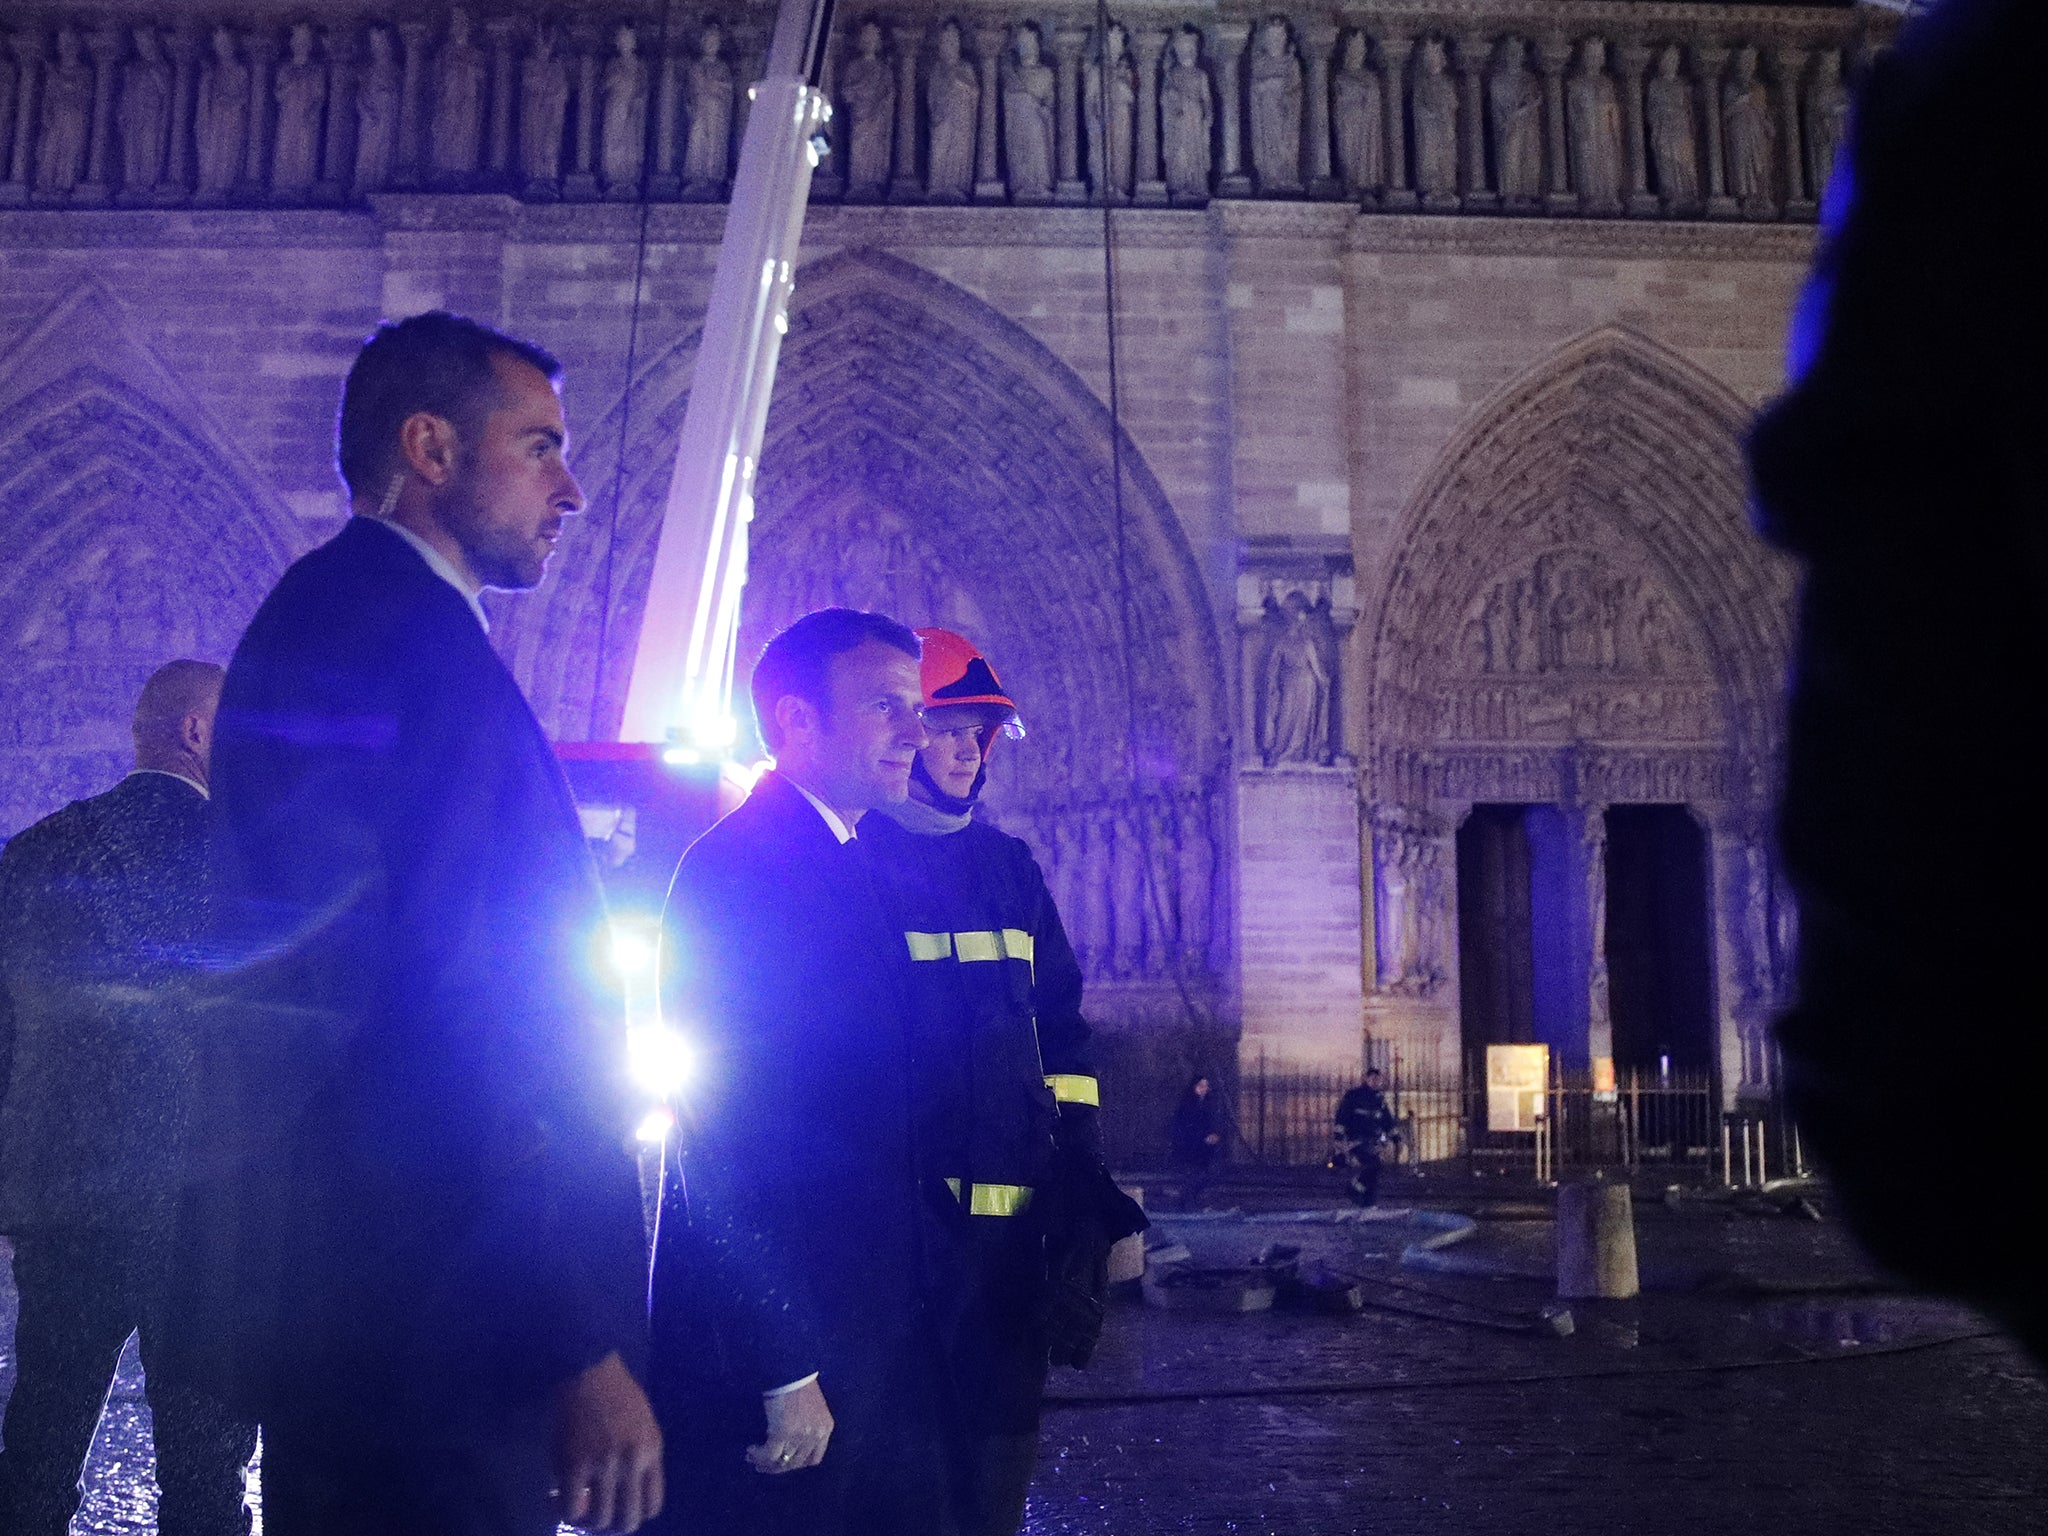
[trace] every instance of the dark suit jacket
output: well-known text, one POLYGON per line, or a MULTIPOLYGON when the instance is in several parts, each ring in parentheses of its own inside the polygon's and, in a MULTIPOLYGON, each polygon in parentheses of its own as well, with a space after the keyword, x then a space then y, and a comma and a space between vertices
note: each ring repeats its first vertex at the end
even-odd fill
POLYGON ((193 1039, 187 987, 208 928, 205 873, 210 807, 194 785, 163 773, 136 773, 99 796, 72 804, 15 836, 0 856, 0 1232, 59 1227, 134 1228, 168 1226, 179 1185, 193 1072, 193 1039))
POLYGON ((234 961, 210 1038, 217 1057, 198 1150, 212 1179, 195 1194, 191 1251, 217 1354, 252 1407, 378 1435, 462 1434, 616 1350, 638 1369, 644 1353, 645 1240, 625 1085, 622 1014, 592 988, 604 908, 565 781, 530 709, 463 599, 391 530, 360 518, 289 570, 252 620, 229 669, 213 748, 227 945, 234 961))
POLYGON ((653 1276, 656 1375, 670 1380, 666 1392, 729 1389, 740 1411, 758 1411, 758 1394, 822 1368, 828 1401, 855 1416, 915 1354, 922 1228, 912 1154, 901 934, 883 914, 859 841, 842 846, 793 784, 770 772, 744 804, 693 844, 677 871, 665 917, 672 962, 668 1012, 698 1043, 701 1068, 690 1090, 683 1148, 688 1217, 673 1200, 664 1207, 653 1276))

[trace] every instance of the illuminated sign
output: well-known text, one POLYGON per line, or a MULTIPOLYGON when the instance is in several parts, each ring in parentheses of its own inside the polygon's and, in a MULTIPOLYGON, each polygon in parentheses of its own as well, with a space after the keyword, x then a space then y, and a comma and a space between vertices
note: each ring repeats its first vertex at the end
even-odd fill
POLYGON ((1545 1097, 1549 1071, 1549 1047, 1543 1044, 1494 1044, 1487 1046, 1487 1128, 1489 1132, 1533 1132, 1540 1117, 1545 1113, 1545 1097))

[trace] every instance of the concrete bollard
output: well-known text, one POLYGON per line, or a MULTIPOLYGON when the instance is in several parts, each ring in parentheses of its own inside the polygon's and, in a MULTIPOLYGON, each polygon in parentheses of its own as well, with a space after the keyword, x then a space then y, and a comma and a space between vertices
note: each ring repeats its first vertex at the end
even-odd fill
POLYGON ((1569 1299, 1626 1299, 1638 1296, 1640 1288, 1630 1189, 1625 1184, 1570 1183, 1558 1189, 1556 1225, 1557 1296, 1569 1299))

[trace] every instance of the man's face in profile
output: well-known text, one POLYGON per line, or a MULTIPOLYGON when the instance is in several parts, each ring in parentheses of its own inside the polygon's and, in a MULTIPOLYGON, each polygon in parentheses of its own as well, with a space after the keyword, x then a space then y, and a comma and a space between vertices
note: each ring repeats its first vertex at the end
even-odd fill
POLYGON ((895 647, 873 639, 830 659, 828 674, 830 706, 822 722, 816 746, 818 768, 829 789, 828 799, 837 807, 869 809, 907 799, 910 768, 927 735, 919 713, 922 699, 918 660, 895 647))
POLYGON ((539 369, 502 352, 491 359, 498 382, 498 397, 473 441, 463 440, 461 466, 439 510, 440 522, 461 545, 472 571, 489 588, 528 590, 540 582, 567 517, 583 510, 584 495, 565 461, 566 423, 555 387, 539 369))

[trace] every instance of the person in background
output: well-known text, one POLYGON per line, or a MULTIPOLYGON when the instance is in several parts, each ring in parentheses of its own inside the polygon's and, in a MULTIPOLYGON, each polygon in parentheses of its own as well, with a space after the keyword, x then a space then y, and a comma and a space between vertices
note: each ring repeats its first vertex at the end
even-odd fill
POLYGON ((1333 1140, 1349 1172, 1347 1191, 1354 1204, 1369 1208, 1376 1203, 1382 1166, 1381 1149, 1395 1129, 1396 1121, 1383 1095, 1383 1076, 1378 1068, 1367 1069, 1362 1083, 1350 1089, 1341 1097, 1333 1116, 1333 1140))
POLYGON ((1143 1213, 1117 1188, 1102 1162, 1098 1086, 1089 1054, 1081 971, 1042 874, 1027 845, 976 816, 996 742, 1024 735, 1017 709, 989 663, 965 636, 923 628, 920 676, 928 743, 917 755, 906 800, 886 804, 864 823, 861 841, 875 866, 911 972, 912 1109, 923 1194, 943 1217, 924 1277, 943 1373, 955 1514, 961 1536, 1011 1536, 1020 1528, 1037 1455, 1039 1407, 1048 1365, 1085 1366, 1103 1326, 1109 1250, 1116 1239, 1144 1229, 1143 1213))
POLYGON ((16 1289, 15 1382, 0 1432, 0 1530, 11 1536, 64 1536, 81 1501, 80 1476, 125 1341, 139 1331, 155 1442, 159 1528, 168 1536, 227 1536, 250 1529, 244 1482, 257 1431, 217 1399, 187 1383, 160 1353, 170 1313, 167 1283, 198 1056, 191 993, 211 931, 207 870, 210 754, 223 670, 209 663, 178 659, 158 669, 144 685, 132 716, 136 769, 103 794, 71 804, 13 837, 0 855, 0 1231, 12 1236, 16 1289))
POLYGON ((1184 1092, 1174 1112, 1168 1129, 1173 1166, 1180 1176, 1178 1198, 1181 1209, 1191 1209, 1200 1204, 1214 1168, 1222 1154, 1224 1139, 1223 1124, 1208 1075, 1198 1072, 1184 1092))

